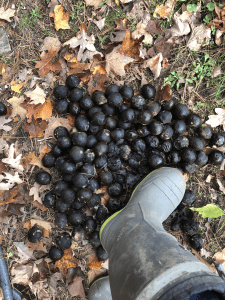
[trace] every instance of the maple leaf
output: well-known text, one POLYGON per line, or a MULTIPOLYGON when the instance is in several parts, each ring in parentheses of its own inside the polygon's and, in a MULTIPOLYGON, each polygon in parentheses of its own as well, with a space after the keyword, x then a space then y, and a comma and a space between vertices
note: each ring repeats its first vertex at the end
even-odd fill
POLYGON ((101 2, 102 4, 102 0, 85 0, 86 6, 94 6, 94 9, 98 9, 100 4, 101 2))
POLYGON ((67 128, 69 132, 72 128, 72 127, 69 123, 69 122, 68 118, 57 118, 52 117, 45 119, 49 122, 48 125, 47 129, 46 129, 44 137, 45 139, 51 136, 54 137, 54 132, 55 128, 59 126, 63 126, 67 128))
POLYGON ((164 19, 169 18, 172 14, 174 7, 177 1, 178 0, 167 0, 165 4, 166 5, 157 5, 156 9, 153 15, 153 17, 157 18, 157 14, 158 15, 162 18, 164 19))
POLYGON ((35 68, 39 68, 39 70, 38 72, 40 76, 44 76, 45 75, 51 71, 55 72, 56 71, 60 71, 62 70, 61 65, 59 62, 52 62, 52 61, 56 56, 58 52, 55 50, 53 46, 51 46, 48 52, 43 51, 40 56, 41 57, 41 61, 38 61, 35 66, 35 68))
POLYGON ((161 63, 163 60, 163 58, 162 53, 160 53, 158 54, 152 58, 149 59, 144 62, 142 66, 144 68, 149 67, 152 72, 154 75, 154 79, 157 79, 159 77, 161 70, 162 66, 161 68, 161 63))
POLYGON ((0 130, 3 130, 7 132, 13 129, 11 128, 13 127, 11 127, 7 125, 4 125, 12 121, 14 119, 10 118, 6 119, 6 118, 5 116, 1 116, 0 119, 0 130))
POLYGON ((77 36, 72 38, 68 41, 63 44, 63 46, 65 46, 69 45, 69 47, 73 49, 78 47, 79 45, 79 50, 77 56, 77 61, 84 61, 87 59, 93 59, 93 56, 97 54, 101 55, 102 58, 103 54, 97 51, 94 45, 95 41, 95 39, 94 35, 88 36, 84 28, 82 26, 80 32, 77 33, 77 36))
POLYGON ((13 175, 11 173, 5 172, 1 172, 6 175, 4 176, 5 175, 0 175, 0 190, 8 190, 14 186, 16 182, 17 183, 19 184, 23 182, 20 178, 18 172, 14 172, 16 173, 13 175), (3 180, 7 182, 2 182, 3 180))
POLYGON ((9 19, 14 16, 15 12, 15 10, 11 9, 9 9, 5 10, 4 7, 1 7, 0 10, 0 19, 6 20, 6 21, 11 22, 13 21, 9 19))
POLYGON ((9 149, 8 152, 8 157, 3 159, 2 160, 3 163, 7 164, 11 167, 18 170, 18 171, 22 173, 24 169, 22 165, 21 164, 20 165, 21 161, 22 154, 19 154, 15 159, 14 156, 15 149, 14 146, 16 144, 11 144, 9 149))
POLYGON ((31 99, 31 100, 30 104, 34 104, 36 105, 40 103, 43 104, 45 101, 46 95, 44 91, 45 90, 43 90, 37 85, 35 89, 33 91, 29 91, 24 93, 27 97, 31 99))
POLYGON ((11 83, 11 90, 12 90, 17 93, 20 93, 22 88, 23 87, 25 83, 23 82, 22 82, 18 84, 16 84, 16 81, 11 81, 10 85, 11 83))
POLYGON ((209 120, 208 119, 205 123, 209 125, 214 128, 215 127, 220 126, 218 125, 223 125, 223 129, 225 132, 225 110, 221 108, 215 108, 215 111, 217 115, 212 115, 208 116, 209 120))
POLYGON ((21 117, 21 120, 25 119, 27 112, 27 110, 21 107, 20 104, 24 102, 24 97, 22 96, 18 98, 16 97, 14 97, 8 100, 7 100, 12 106, 12 110, 11 117, 13 118, 18 115, 21 117))
POLYGON ((141 45, 142 40, 143 42, 144 37, 141 36, 140 38, 136 39, 133 38, 130 30, 127 30, 120 49, 120 53, 122 54, 138 60, 140 59, 140 52, 139 48, 141 45))
POLYGON ((58 32, 59 29, 70 29, 70 27, 68 23, 70 17, 70 13, 68 12, 64 12, 63 7, 63 5, 56 5, 54 9, 54 13, 52 12, 49 13, 49 16, 54 18, 55 28, 58 32))
POLYGON ((106 63, 106 70, 107 74, 111 74, 109 73, 112 72, 120 76, 125 76, 126 73, 125 72, 124 67, 128 64, 134 61, 134 59, 130 57, 124 55, 120 53, 121 44, 120 46, 115 47, 111 53, 105 55, 106 63))
POLYGON ((47 50, 48 52, 51 46, 53 50, 57 53, 58 53, 61 48, 61 43, 58 38, 59 37, 54 38, 56 37, 47 37, 44 39, 44 43, 41 48, 40 51, 45 51, 47 50))
POLYGON ((44 136, 44 132, 48 126, 46 121, 44 121, 44 120, 39 123, 33 119, 33 122, 29 124, 25 124, 23 125, 23 129, 24 131, 29 133, 29 135, 31 138, 36 137, 42 137, 44 136))

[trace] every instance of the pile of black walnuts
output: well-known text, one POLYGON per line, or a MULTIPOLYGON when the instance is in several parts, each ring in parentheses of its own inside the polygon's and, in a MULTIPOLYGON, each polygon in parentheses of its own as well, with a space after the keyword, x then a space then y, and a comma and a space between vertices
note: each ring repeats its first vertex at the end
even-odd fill
MULTIPOLYGON (((78 88, 79 80, 75 75, 69 75, 66 81, 66 86, 60 85, 54 88, 54 95, 56 99, 56 110, 60 113, 69 113, 75 116, 74 129, 70 132, 63 126, 57 127, 54 132, 56 142, 50 153, 45 154, 42 161, 44 168, 55 168, 62 174, 62 179, 56 182, 52 190, 45 193, 42 203, 48 208, 53 208, 58 212, 55 218, 55 225, 63 229, 69 224, 75 227, 71 235, 66 232, 56 238, 56 246, 52 246, 49 255, 55 261, 63 257, 63 251, 71 246, 71 238, 74 237, 76 241, 80 241, 88 237, 96 252, 99 260, 107 260, 107 255, 100 243, 98 230, 103 222, 111 215, 124 207, 127 203, 134 188, 148 173, 162 166, 169 166, 179 168, 188 173, 194 173, 196 166, 203 166, 208 163, 219 164, 223 161, 223 153, 214 149, 208 156, 204 151, 206 145, 222 146, 225 142, 225 135, 221 133, 213 133, 210 126, 203 125, 200 116, 190 111, 185 104, 177 104, 173 98, 167 101, 163 99, 158 102, 154 101, 156 91, 154 87, 149 84, 142 86, 140 95, 135 95, 132 87, 125 85, 121 87, 115 84, 108 86, 105 92, 95 90, 92 97, 85 95, 82 89, 78 88), (95 192, 106 185, 110 197, 106 205, 102 205, 100 195, 95 192), (83 214, 87 206, 93 213, 93 217, 83 214)), ((194 202, 192 192, 188 191, 178 208, 179 214, 174 217, 171 224, 171 229, 176 231, 180 228, 189 235, 191 245, 199 250, 202 246, 201 236, 197 233, 198 225, 193 219, 194 213, 186 207, 194 202)), ((36 181, 40 184, 49 184, 52 176, 47 172, 41 170, 36 175, 36 181)), ((37 232, 40 237, 40 230, 36 228, 37 232)))

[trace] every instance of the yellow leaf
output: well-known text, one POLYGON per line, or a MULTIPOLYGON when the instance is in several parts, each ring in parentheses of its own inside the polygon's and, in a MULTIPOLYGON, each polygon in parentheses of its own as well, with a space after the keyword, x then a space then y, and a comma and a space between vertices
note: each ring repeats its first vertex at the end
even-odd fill
POLYGON ((70 27, 68 23, 70 16, 69 12, 64 12, 63 9, 63 5, 56 5, 54 9, 54 13, 50 12, 49 15, 49 16, 54 18, 55 28, 58 32, 59 29, 70 29, 70 27))
POLYGON ((75 56, 72 54, 69 53, 65 55, 64 58, 66 61, 73 63, 77 63, 78 62, 76 56, 75 56))
POLYGON ((4 74, 6 72, 5 68, 5 64, 1 63, 0 64, 0 75, 4 74))
POLYGON ((17 93, 20 93, 22 88, 23 87, 25 83, 21 83, 17 84, 16 83, 15 81, 11 81, 11 90, 12 90, 17 93))

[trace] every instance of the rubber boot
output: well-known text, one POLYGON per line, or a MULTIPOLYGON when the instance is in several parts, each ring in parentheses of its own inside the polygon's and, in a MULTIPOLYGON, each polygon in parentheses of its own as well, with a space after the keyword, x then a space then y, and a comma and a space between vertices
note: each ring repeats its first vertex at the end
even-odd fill
MULTIPOLYGON (((193 294, 198 294, 204 291, 213 291, 217 292, 221 299, 225 300, 225 282, 177 241, 176 238, 165 231, 162 224, 176 208, 182 200, 185 190, 186 184, 181 172, 176 169, 170 168, 161 168, 149 174, 136 188, 133 193, 129 202, 124 209, 116 213, 106 220, 102 226, 100 232, 100 237, 102 245, 109 255, 109 276, 112 300, 189 300, 193 294)), ((90 298, 106 300, 106 298, 90 298)))

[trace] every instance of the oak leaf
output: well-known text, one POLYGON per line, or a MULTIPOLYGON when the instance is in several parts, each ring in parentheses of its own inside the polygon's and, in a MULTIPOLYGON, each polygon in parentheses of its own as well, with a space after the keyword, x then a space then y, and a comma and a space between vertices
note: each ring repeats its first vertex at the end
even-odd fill
POLYGON ((42 118, 40 119, 45 119, 50 117, 52 116, 52 112, 53 108, 51 104, 50 100, 47 99, 43 105, 38 109, 35 115, 34 114, 35 119, 42 118))
POLYGON ((35 89, 33 91, 29 91, 24 93, 27 97, 31 99, 31 100, 30 104, 34 104, 36 105, 40 103, 41 104, 43 104, 45 101, 46 95, 44 91, 45 90, 43 90, 37 85, 35 89))
POLYGON ((51 136, 54 137, 54 132, 55 128, 59 126, 63 126, 67 128, 69 132, 72 128, 72 127, 69 123, 69 122, 68 118, 57 118, 51 117, 46 119, 49 122, 46 130, 45 133, 44 137, 45 139, 51 136))
POLYGON ((14 198, 18 193, 18 191, 16 190, 14 190, 11 195, 10 198, 5 201, 0 201, 0 206, 3 205, 11 203, 15 203, 15 199, 14 198))
POLYGON ((124 67, 128 64, 136 60, 132 58, 125 55, 121 54, 120 49, 121 49, 121 45, 116 46, 111 53, 105 55, 106 63, 106 70, 107 74, 110 74, 112 72, 117 75, 121 76, 125 76, 126 73, 125 72, 124 67))
POLYGON ((12 168, 16 169, 20 172, 22 173, 24 169, 22 165, 21 164, 21 160, 22 154, 19 154, 15 159, 14 157, 15 149, 14 144, 11 144, 9 149, 8 152, 8 157, 3 159, 2 160, 3 163, 7 164, 12 168))
POLYGON ((11 84, 11 90, 17 93, 20 93, 22 88, 23 88, 23 87, 25 83, 23 82, 22 82, 18 84, 17 85, 16 81, 11 81, 10 86, 11 84))
POLYGON ((40 50, 41 51, 49 51, 50 47, 52 47, 53 51, 55 51, 57 54, 61 48, 61 43, 58 38, 59 37, 54 38, 56 37, 46 37, 44 40, 44 42, 40 50))
POLYGON ((4 7, 1 7, 0 10, 0 19, 6 20, 6 21, 11 22, 13 21, 9 19, 14 16, 15 12, 15 10, 11 9, 9 9, 5 10, 4 7))
POLYGON ((144 68, 149 67, 152 72, 154 75, 154 79, 157 79, 159 76, 162 68, 161 63, 163 60, 163 58, 162 53, 160 53, 158 54, 152 58, 149 59, 144 62, 142 66, 144 68))
POLYGON ((48 126, 47 122, 45 121, 44 120, 39 123, 33 119, 33 120, 34 121, 29 124, 24 124, 23 126, 23 130, 28 133, 31 138, 36 137, 43 137, 45 131, 48 126))
POLYGON ((49 13, 49 16, 54 18, 55 28, 58 32, 59 29, 70 29, 70 27, 68 23, 70 17, 70 13, 68 12, 64 12, 63 5, 56 5, 54 9, 54 13, 52 12, 49 13))
POLYGON ((120 53, 122 54, 138 60, 140 59, 140 52, 139 47, 140 47, 142 42, 144 38, 142 35, 140 38, 136 39, 133 38, 130 30, 127 30, 120 49, 120 53))
POLYGON ((225 132, 225 109, 221 108, 215 108, 215 111, 217 115, 212 115, 208 116, 209 119, 205 122, 208 126, 209 125, 214 128, 215 127, 220 126, 218 125, 223 125, 223 129, 225 132))
POLYGON ((63 46, 68 46, 73 49, 79 47, 78 53, 77 56, 77 61, 84 61, 87 59, 93 59, 93 56, 97 54, 98 54, 101 56, 103 56, 103 54, 97 51, 94 45, 95 41, 95 39, 94 35, 91 35, 90 38, 83 27, 82 26, 80 32, 77 33, 77 36, 72 38, 68 41, 63 44, 63 46))
POLYGON ((38 72, 40 76, 43 76, 47 74, 51 71, 55 72, 56 71, 60 71, 62 70, 61 65, 59 62, 52 62, 53 60, 56 56, 58 52, 54 48, 54 46, 51 46, 48 52, 43 51, 40 56, 41 58, 41 60, 36 63, 35 68, 38 68, 39 70, 38 72))
POLYGON ((14 97, 8 100, 7 100, 12 106, 12 110, 11 117, 13 118, 18 115, 21 117, 21 120, 25 119, 27 112, 27 110, 19 105, 24 102, 24 98, 22 95, 21 97, 17 98, 19 97, 14 97))
POLYGON ((5 116, 1 116, 0 119, 0 130, 3 130, 7 132, 11 130, 13 130, 11 129, 13 128, 8 125, 5 125, 8 123, 12 121, 14 119, 8 118, 7 120, 5 116))
POLYGON ((66 275, 67 274, 67 270, 71 267, 76 267, 79 261, 75 258, 73 254, 73 250, 70 248, 65 250, 64 249, 64 254, 62 258, 55 263, 55 268, 58 268, 62 274, 66 275))
POLYGON ((3 172, 1 173, 6 175, 0 175, 0 190, 8 190, 14 186, 16 182, 17 183, 19 184, 23 182, 24 181, 20 179, 18 172, 14 172, 16 173, 13 175, 11 173, 5 172, 3 172), (7 182, 2 182, 3 180, 7 182))

